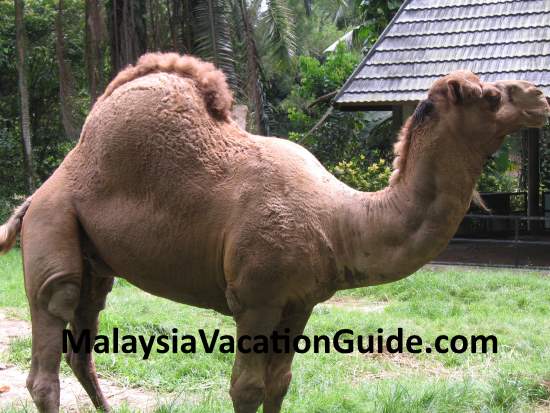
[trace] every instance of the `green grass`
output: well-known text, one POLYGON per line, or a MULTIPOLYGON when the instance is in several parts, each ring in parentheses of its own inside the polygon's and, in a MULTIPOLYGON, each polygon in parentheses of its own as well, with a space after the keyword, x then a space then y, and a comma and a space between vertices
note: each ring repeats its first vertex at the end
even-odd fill
MULTIPOLYGON (((349 354, 305 354, 295 357, 293 382, 283 408, 287 412, 493 412, 528 412, 540 409, 550 398, 550 277, 539 272, 454 268, 425 269, 400 282, 338 293, 341 300, 364 303, 383 302, 387 304, 381 312, 363 312, 355 306, 317 306, 305 334, 332 334, 342 328, 350 328, 358 334, 372 334, 382 327, 387 335, 402 326, 406 335, 417 334, 430 344, 439 334, 495 334, 498 339, 498 354, 406 354, 397 356, 349 354)), ((104 376, 124 385, 136 386, 172 394, 173 403, 158 406, 157 412, 231 412, 231 403, 227 392, 233 356, 219 353, 209 354, 200 351, 193 355, 152 354, 149 360, 143 361, 140 355, 100 355, 96 357, 98 371, 104 376)), ((232 334, 234 330, 233 320, 213 312, 183 305, 149 295, 119 280, 109 297, 107 309, 101 315, 101 333, 108 335, 114 326, 129 334, 157 334, 177 327, 180 333, 195 334, 200 327, 210 332, 215 327, 232 334)), ((0 259, 0 307, 9 307, 17 317, 28 318, 18 250, 0 259)), ((21 339, 12 344, 9 360, 28 368, 30 355, 30 339, 21 339)), ((67 366, 63 366, 63 372, 68 374, 67 366)))

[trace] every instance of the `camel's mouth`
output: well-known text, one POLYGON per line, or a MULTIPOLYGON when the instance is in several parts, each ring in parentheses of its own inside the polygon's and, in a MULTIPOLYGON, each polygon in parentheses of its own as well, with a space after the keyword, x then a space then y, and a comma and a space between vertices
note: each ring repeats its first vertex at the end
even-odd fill
POLYGON ((537 104, 533 107, 529 109, 524 109, 523 114, 526 121, 526 126, 534 128, 540 128, 546 125, 550 116, 550 98, 543 95, 542 91, 537 90, 540 95, 537 104))
POLYGON ((548 121, 550 117, 550 112, 549 108, 544 110, 528 110, 524 111, 527 120, 526 125, 527 127, 536 128, 540 128, 545 126, 548 121))
POLYGON ((539 108, 529 110, 525 110, 525 114, 530 124, 529 127, 544 127, 550 117, 550 98, 543 95, 541 100, 542 104, 542 108, 539 104, 539 108))

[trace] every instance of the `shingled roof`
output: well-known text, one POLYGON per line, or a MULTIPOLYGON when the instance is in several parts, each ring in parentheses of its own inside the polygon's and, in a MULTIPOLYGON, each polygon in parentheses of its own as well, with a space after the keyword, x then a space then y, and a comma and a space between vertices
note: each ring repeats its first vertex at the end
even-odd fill
POLYGON ((365 109, 375 106, 385 106, 421 100, 435 79, 457 69, 468 69, 479 75, 482 80, 493 81, 500 79, 521 79, 530 81, 539 86, 550 96, 550 0, 406 0, 386 29, 335 98, 335 106, 345 109, 365 109))

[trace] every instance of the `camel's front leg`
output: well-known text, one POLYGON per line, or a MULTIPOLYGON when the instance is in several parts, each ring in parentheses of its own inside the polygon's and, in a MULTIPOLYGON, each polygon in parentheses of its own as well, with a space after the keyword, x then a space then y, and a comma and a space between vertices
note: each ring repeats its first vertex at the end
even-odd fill
MULTIPOLYGON (((266 391, 265 378, 265 373, 268 360, 268 354, 264 353, 251 352, 243 353, 237 351, 232 373, 230 393, 236 413, 255 413, 264 400, 266 391)), ((235 317, 237 328, 237 337, 264 335, 269 337, 272 333, 280 321, 282 312, 281 308, 273 307, 266 308, 248 309, 235 317)), ((246 340, 242 343, 244 347, 252 347, 255 342, 246 340)))
MULTIPOLYGON (((270 353, 266 369, 265 379, 266 389, 263 410, 264 413, 279 413, 285 396, 287 392, 292 378, 291 367, 294 354, 292 343, 290 347, 290 352, 275 353, 275 352, 270 353)), ((302 312, 286 316, 279 324, 276 330, 279 335, 288 335, 291 344, 295 337, 302 334, 311 313, 311 308, 302 312)))

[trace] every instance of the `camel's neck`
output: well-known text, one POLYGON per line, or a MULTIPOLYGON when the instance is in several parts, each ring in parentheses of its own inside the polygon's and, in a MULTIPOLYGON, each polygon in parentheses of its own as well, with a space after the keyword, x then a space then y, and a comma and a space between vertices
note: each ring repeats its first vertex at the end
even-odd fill
MULTIPOLYGON (((412 144, 406 166, 397 182, 382 191, 371 193, 355 192, 343 201, 338 214, 334 246, 339 268, 338 288, 347 288, 370 285, 396 280, 410 274, 437 256, 445 247, 456 231, 469 206, 474 186, 483 166, 483 156, 472 153, 465 154, 459 147, 448 147, 439 152, 435 146, 416 148, 412 144)), ((444 139, 450 146, 455 139, 444 139)))

